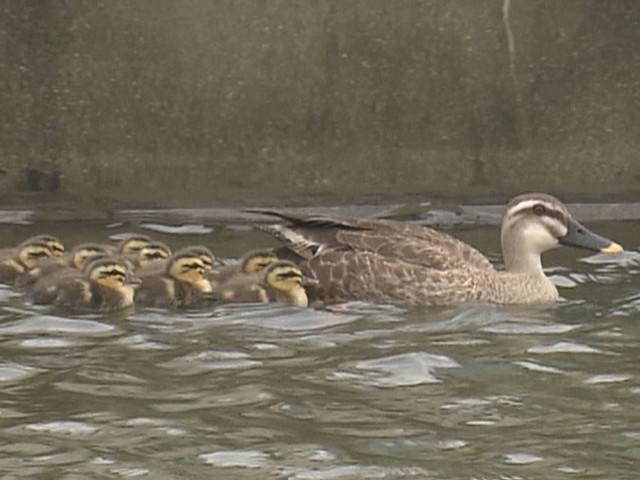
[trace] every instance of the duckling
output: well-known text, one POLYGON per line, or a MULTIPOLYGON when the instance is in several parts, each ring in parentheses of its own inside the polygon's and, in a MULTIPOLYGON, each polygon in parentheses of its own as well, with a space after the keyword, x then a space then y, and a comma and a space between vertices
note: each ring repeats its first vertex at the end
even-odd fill
POLYGON ((14 248, 5 249, 0 252, 0 283, 11 283, 15 282, 18 276, 38 266, 44 259, 49 258, 54 255, 49 242, 41 237, 33 237, 23 242, 14 248))
POLYGON ((59 257, 63 255, 65 251, 65 247, 60 240, 55 237, 46 234, 42 234, 31 238, 27 241, 42 241, 46 243, 50 248, 52 252, 52 256, 59 257))
POLYGON ((191 246, 184 247, 177 252, 177 254, 185 253, 195 255, 199 257, 202 261, 204 265, 206 272, 210 271, 213 267, 215 261, 215 257, 211 250, 203 245, 189 245, 191 246))
POLYGON ((204 276, 207 267, 199 254, 187 251, 182 251, 175 254, 168 260, 165 270, 159 274, 150 274, 141 276, 142 284, 136 293, 135 300, 137 304, 155 307, 167 308, 172 306, 189 307, 199 306, 206 302, 212 290, 211 284, 204 276))
POLYGON ((218 287, 215 291, 215 295, 218 300, 227 303, 241 303, 250 302, 267 303, 271 301, 295 306, 308 307, 308 300, 303 284, 313 284, 312 279, 304 277, 298 266, 293 262, 286 260, 281 260, 270 264, 262 273, 262 277, 236 276, 218 287))
POLYGON ((309 303, 307 295, 304 286, 318 283, 315 279, 304 276, 298 266, 293 262, 286 260, 281 260, 268 266, 264 272, 264 278, 262 283, 269 298, 269 300, 293 306, 303 307, 307 307, 309 303))
POLYGON ((156 241, 151 241, 144 246, 139 252, 138 256, 135 262, 135 267, 134 272, 138 275, 142 275, 156 272, 160 272, 165 268, 167 260, 171 257, 172 252, 169 246, 162 242, 156 241))
POLYGON ((77 271, 82 270, 88 261, 100 255, 107 256, 110 250, 108 246, 95 243, 84 243, 75 246, 67 255, 59 256, 54 256, 44 259, 34 268, 21 274, 16 281, 16 285, 23 286, 32 285, 40 279, 47 277, 53 274, 63 274, 66 270, 77 271))
POLYGON ((62 259, 58 258, 56 263, 51 259, 47 259, 46 263, 39 267, 34 268, 32 271, 22 275, 22 279, 23 285, 31 286, 32 293, 38 297, 40 304, 52 303, 57 296, 58 286, 62 284, 66 278, 82 278, 88 264, 100 258, 110 257, 107 246, 100 244, 87 243, 76 245, 67 258, 62 259))
POLYGON ((242 284, 245 283, 249 286, 261 281, 264 269, 270 265, 278 261, 278 258, 272 250, 262 249, 264 250, 252 250, 243 255, 237 263, 226 266, 218 270, 212 270, 207 276, 214 288, 230 289, 239 291, 242 290, 242 284))
POLYGON ((138 258, 142 248, 153 240, 148 236, 143 234, 133 234, 123 239, 118 245, 117 252, 121 257, 131 262, 135 263, 138 258))
POLYGON ((86 272, 82 275, 74 275, 61 278, 56 286, 56 293, 53 299, 38 296, 38 291, 34 289, 33 300, 36 304, 50 303, 75 310, 83 310, 103 312, 122 309, 133 305, 135 288, 141 281, 132 274, 125 261, 115 258, 101 258, 89 263, 86 267, 86 272))

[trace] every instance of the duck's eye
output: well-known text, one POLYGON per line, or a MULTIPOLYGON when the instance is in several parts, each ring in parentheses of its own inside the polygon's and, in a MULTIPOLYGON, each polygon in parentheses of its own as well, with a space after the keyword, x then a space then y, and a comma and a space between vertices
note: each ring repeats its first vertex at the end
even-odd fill
POLYGON ((540 216, 546 213, 546 209, 544 205, 540 204, 536 204, 533 208, 533 212, 537 215, 540 216))

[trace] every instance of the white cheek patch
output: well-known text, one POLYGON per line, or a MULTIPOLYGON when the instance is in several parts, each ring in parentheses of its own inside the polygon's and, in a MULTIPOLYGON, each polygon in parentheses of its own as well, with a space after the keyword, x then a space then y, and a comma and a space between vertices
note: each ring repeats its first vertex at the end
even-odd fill
POLYGON ((551 234, 548 228, 540 224, 530 224, 523 230, 523 234, 521 237, 526 245, 526 250, 541 252, 557 247, 559 243, 558 239, 551 234))

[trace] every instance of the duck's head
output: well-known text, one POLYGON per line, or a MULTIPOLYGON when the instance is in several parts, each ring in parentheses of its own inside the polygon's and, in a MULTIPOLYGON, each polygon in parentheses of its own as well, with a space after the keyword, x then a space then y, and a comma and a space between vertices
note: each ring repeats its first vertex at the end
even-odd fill
POLYGON ((143 246, 138 255, 138 264, 142 267, 153 265, 153 264, 167 260, 172 254, 170 247, 162 242, 152 241, 143 246))
POLYGON ((21 245, 31 242, 42 242, 46 243, 52 252, 52 256, 59 257, 63 255, 65 251, 65 248, 61 241, 55 237, 51 236, 52 235, 43 234, 31 238, 22 244, 21 245))
POLYGON ((265 270, 265 269, 279 260, 273 251, 269 250, 254 250, 246 253, 241 260, 241 269, 244 273, 251 274, 259 274, 265 270))
POLYGON ((167 274, 179 282, 189 285, 198 290, 205 293, 209 293, 213 290, 210 281, 204 277, 207 268, 200 255, 187 252, 182 252, 173 255, 170 259, 167 266, 167 274))
POLYGON ((35 268, 43 260, 53 256, 53 252, 47 241, 36 239, 31 239, 19 244, 17 251, 17 257, 19 262, 28 270, 35 268))
POLYGON ((624 250, 620 245, 591 231, 572 217, 565 205, 553 196, 545 194, 524 194, 516 197, 509 202, 503 215, 501 231, 501 239, 504 258, 507 270, 530 269, 534 266, 541 269, 540 254, 548 250, 564 245, 587 249, 603 253, 619 253, 624 250))
POLYGON ((205 246, 199 245, 193 245, 182 248, 177 254, 185 254, 199 257, 204 265, 206 271, 211 270, 213 267, 215 261, 215 257, 211 250, 205 246))
POLYGON ((125 261, 113 258, 101 258, 92 262, 87 265, 87 275, 90 280, 106 288, 119 291, 129 289, 141 283, 140 279, 134 276, 125 261))
POLYGON ((140 234, 135 234, 129 236, 121 241, 118 247, 118 253, 124 257, 132 260, 137 258, 140 252, 147 244, 151 242, 151 238, 146 235, 140 234))
POLYGON ((108 249, 105 245, 89 243, 84 243, 75 246, 71 251, 71 265, 77 269, 82 270, 86 266, 88 262, 99 256, 107 256, 109 253, 108 249))

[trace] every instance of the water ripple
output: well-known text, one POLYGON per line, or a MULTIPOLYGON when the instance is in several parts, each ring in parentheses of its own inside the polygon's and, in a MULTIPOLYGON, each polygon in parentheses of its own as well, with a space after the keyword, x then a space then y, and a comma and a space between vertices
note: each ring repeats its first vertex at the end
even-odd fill
POLYGON ((384 387, 407 386, 442 382, 436 375, 438 368, 456 368, 461 366, 456 361, 446 356, 421 352, 412 352, 403 354, 357 362, 354 366, 356 369, 370 371, 370 374, 364 375, 354 374, 355 379, 360 376, 361 381, 366 384, 384 387))

